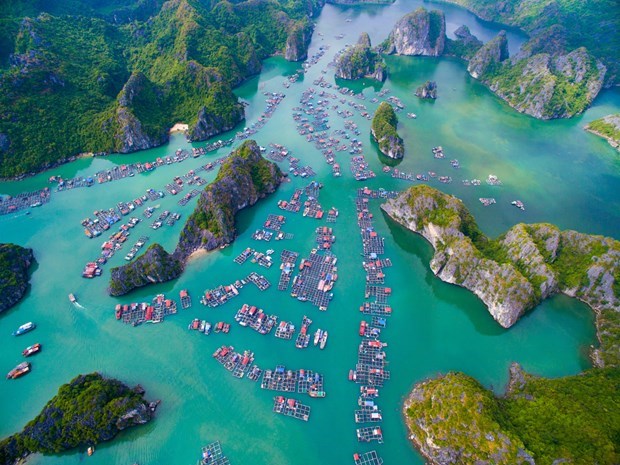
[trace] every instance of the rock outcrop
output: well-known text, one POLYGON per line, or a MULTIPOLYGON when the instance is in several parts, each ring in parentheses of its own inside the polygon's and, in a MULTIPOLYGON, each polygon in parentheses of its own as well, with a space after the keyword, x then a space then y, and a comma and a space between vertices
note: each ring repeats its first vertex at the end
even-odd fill
POLYGON ((381 152, 390 158, 397 159, 402 159, 404 155, 404 142, 397 132, 398 119, 391 105, 386 102, 382 102, 374 114, 371 126, 371 133, 378 145, 381 152))
POLYGON ((415 186, 383 204, 382 208, 391 218, 424 237, 433 245, 435 252, 430 264, 432 272, 444 281, 464 287, 477 295, 487 307, 494 319, 505 328, 512 326, 523 313, 533 308, 544 299, 559 292, 582 300, 595 311, 600 347, 593 352, 594 363, 598 366, 616 366, 620 364, 620 279, 620 242, 610 238, 588 235, 573 231, 562 231, 550 224, 517 224, 496 240, 489 239, 479 230, 473 218, 459 199, 426 186, 415 186))
POLYGON ((498 66, 498 65, 509 57, 508 45, 505 31, 501 31, 496 37, 482 46, 469 62, 467 69, 471 76, 478 79, 493 68, 498 66))
POLYGON ((199 250, 209 251, 231 243, 236 238, 235 216, 240 210, 251 206, 269 194, 273 193, 283 180, 283 175, 278 166, 262 157, 259 146, 252 140, 244 142, 222 165, 216 179, 202 192, 195 209, 188 219, 181 233, 179 242, 174 253, 175 258, 183 262, 193 253, 199 250))
POLYGON ((32 249, 26 248, 13 244, 0 244, 0 313, 10 308, 22 299, 29 287, 29 269, 32 263, 35 261, 32 249))
POLYGON ((612 114, 591 122, 592 123, 587 124, 584 129, 590 132, 606 139, 609 144, 620 151, 620 114, 612 114))
POLYGON ((209 110, 203 106, 199 111, 196 122, 188 131, 188 138, 192 141, 202 141, 226 131, 233 129, 236 125, 245 118, 243 104, 235 104, 232 112, 226 115, 222 115, 209 110))
POLYGON ((416 384, 404 403, 403 413, 409 432, 409 438, 431 465, 456 465, 465 464, 488 465, 521 465, 579 463, 610 464, 617 462, 618 452, 612 431, 617 430, 617 419, 620 414, 620 407, 616 401, 618 387, 618 370, 592 369, 578 375, 549 379, 537 377, 524 372, 518 364, 513 363, 510 368, 510 379, 504 396, 497 396, 473 378, 462 373, 449 373, 416 384))
POLYGON ((454 31, 455 39, 446 39, 446 43, 444 51, 444 54, 458 57, 467 60, 471 59, 482 46, 484 44, 472 34, 467 26, 463 25, 454 31))
POLYGON ((307 56, 308 47, 311 40, 313 28, 311 22, 295 22, 291 27, 287 37, 285 48, 285 53, 284 55, 286 60, 295 62, 305 60, 307 56))
POLYGON ((386 53, 391 54, 417 56, 439 56, 443 54, 445 43, 445 17, 443 12, 438 10, 427 11, 424 7, 418 9, 404 16, 397 22, 386 41, 381 47, 386 53))
POLYGON ((160 245, 156 243, 150 246, 145 253, 138 257, 135 261, 123 266, 112 268, 110 281, 108 289, 108 293, 113 296, 118 296, 126 294, 137 288, 153 283, 157 283, 166 282, 176 278, 182 273, 183 269, 184 263, 170 254, 160 245))
POLYGON ((424 99, 437 99, 437 85, 435 81, 431 81, 427 81, 416 89, 415 94, 418 97, 424 99))
POLYGON ((346 48, 338 58, 336 64, 336 77, 343 79, 351 80, 363 78, 370 78, 383 82, 387 77, 387 75, 385 63, 379 54, 371 48, 371 42, 367 33, 363 32, 355 45, 346 48))
POLYGON ((56 396, 51 399, 35 419, 28 423, 22 431, 0 441, 0 464, 5 465, 12 465, 31 453, 55 454, 79 447, 85 448, 114 438, 121 431, 132 426, 148 423, 153 417, 153 410, 143 396, 143 392, 130 388, 118 380, 104 378, 99 372, 86 375, 79 375, 69 383, 61 386, 56 396))

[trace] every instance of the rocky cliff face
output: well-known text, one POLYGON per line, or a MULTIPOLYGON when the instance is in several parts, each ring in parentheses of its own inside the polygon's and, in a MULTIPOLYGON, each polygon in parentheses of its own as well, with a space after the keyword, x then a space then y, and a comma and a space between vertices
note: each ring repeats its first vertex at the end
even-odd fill
POLYGON ((474 78, 478 79, 486 73, 489 72, 492 67, 496 67, 509 57, 507 40, 505 31, 501 31, 496 37, 482 46, 469 62, 467 70, 474 78))
POLYGON ((21 300, 27 291, 29 286, 29 276, 28 271, 31 265, 34 261, 34 257, 32 249, 22 247, 12 244, 0 244, 0 313, 8 309, 21 300))
POLYGON ((444 53, 448 55, 456 56, 465 60, 470 60, 481 47, 484 44, 472 34, 467 26, 463 25, 454 31, 455 38, 454 40, 446 38, 446 43, 444 53))
POLYGON ((406 15, 397 22, 387 40, 382 46, 387 54, 426 56, 439 56, 443 54, 445 43, 445 18, 443 12, 436 10, 428 11, 423 8, 419 8, 413 12, 406 15))
POLYGON ((285 59, 289 61, 301 61, 306 59, 309 44, 311 40, 313 28, 311 22, 295 22, 291 27, 286 41, 285 52, 285 59))
POLYGON ((363 32, 358 40, 357 44, 353 46, 347 47, 339 57, 336 63, 336 77, 343 79, 352 80, 366 77, 383 82, 387 77, 385 62, 377 52, 371 49, 371 42, 367 33, 363 32))
POLYGON ((444 281, 462 286, 476 294, 487 307, 494 319, 506 329, 513 325, 523 313, 531 309, 544 299, 559 292, 578 298, 590 306, 596 313, 600 347, 592 355, 597 366, 616 366, 620 364, 620 282, 620 242, 610 238, 588 235, 572 231, 561 231, 549 224, 516 225, 495 241, 483 235, 461 201, 427 186, 416 186, 383 204, 382 208, 391 218, 424 237, 433 245, 435 252, 430 264, 432 272, 444 281))
POLYGON ((423 99, 437 99, 437 85, 435 81, 426 81, 423 85, 418 87, 415 92, 416 96, 423 99))
POLYGON ((235 216, 238 211, 253 205, 259 200, 274 192, 282 181, 283 176, 278 166, 264 159, 256 142, 251 140, 243 143, 223 164, 215 181, 204 189, 194 211, 187 221, 181 233, 180 239, 174 254, 175 258, 183 262, 193 253, 199 250, 212 250, 232 242, 236 238, 235 216))
POLYGON ((188 138, 192 141, 202 141, 221 133, 232 129, 245 118, 244 113, 243 105, 237 103, 230 114, 223 115, 210 111, 204 106, 199 110, 196 123, 188 130, 188 138))
POLYGON ((21 462, 22 458, 32 453, 56 454, 79 447, 85 448, 114 438, 120 431, 135 425, 145 424, 153 418, 152 411, 143 397, 144 391, 138 392, 115 379, 104 378, 99 372, 78 376, 69 383, 64 384, 38 415, 24 427, 23 431, 0 441, 0 462, 4 465, 13 465, 21 462))
POLYGON ((133 262, 123 266, 112 268, 110 281, 108 289, 109 294, 113 296, 118 296, 126 294, 137 288, 153 283, 167 282, 178 277, 183 271, 183 263, 171 255, 167 253, 163 247, 155 243, 149 247, 145 253, 139 257, 133 262))
POLYGON ((498 36, 482 46, 469 61, 468 70, 473 77, 487 84, 489 88, 516 110, 541 119, 547 119, 571 117, 584 111, 590 104, 603 86, 606 70, 605 66, 591 56, 585 48, 580 48, 568 53, 534 53, 545 46, 531 42, 525 49, 512 59, 508 60, 508 52, 505 34, 503 30, 498 36))
POLYGON ((118 104, 116 109, 115 118, 115 124, 118 128, 114 135, 115 140, 114 145, 114 151, 121 153, 126 153, 155 147, 164 143, 169 139, 166 131, 162 129, 155 131, 146 131, 142 123, 136 115, 136 106, 140 100, 145 100, 144 94, 151 94, 155 93, 153 84, 141 73, 137 72, 132 74, 119 94, 117 100, 118 104))

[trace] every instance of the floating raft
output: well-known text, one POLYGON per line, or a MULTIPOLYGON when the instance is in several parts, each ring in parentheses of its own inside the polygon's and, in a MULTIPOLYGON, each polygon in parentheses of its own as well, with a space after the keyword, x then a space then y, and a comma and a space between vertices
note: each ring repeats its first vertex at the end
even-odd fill
POLYGON ((267 219, 262 226, 266 229, 270 229, 276 231, 280 231, 281 228, 286 221, 286 217, 282 215, 269 214, 267 219))
POLYGON ((235 352, 233 346, 222 346, 214 352, 213 357, 237 378, 241 378, 249 371, 254 358, 253 352, 247 350, 242 354, 235 352))
POLYGON ((47 187, 36 191, 23 193, 13 196, 0 196, 0 215, 14 213, 22 209, 38 207, 49 202, 51 193, 50 189, 47 187))
POLYGON ((192 303, 191 298, 187 290, 181 290, 180 293, 180 297, 181 307, 184 309, 191 307, 192 303))
POLYGON ((281 272, 278 284, 278 290, 282 291, 287 289, 299 254, 295 252, 287 250, 283 250, 281 254, 281 267, 280 265, 281 272))
POLYGON ((292 339, 295 332, 295 327, 293 323, 289 322, 281 321, 277 328, 276 327, 275 337, 288 340, 292 339))
POLYGON ((311 319, 304 315, 300 331, 296 339, 295 346, 300 349, 307 348, 309 344, 310 340, 310 336, 309 327, 312 323, 311 319))
POLYGON ((382 431, 380 427, 365 427, 356 429, 357 437, 359 442, 365 442, 378 441, 379 443, 383 443, 383 438, 382 431))
POLYGON ((381 412, 375 404, 371 406, 365 406, 360 409, 355 411, 354 415, 356 423, 361 423, 378 422, 382 421, 382 416, 381 412))
POLYGON ((386 303, 374 302, 366 302, 360 306, 360 313, 376 316, 388 316, 392 314, 392 310, 390 306, 386 303))
POLYGON ((245 263, 250 256, 252 256, 254 249, 253 249, 249 247, 242 252, 234 259, 234 263, 241 264, 245 263))
POLYGON ((314 397, 320 397, 315 394, 324 392, 324 386, 323 375, 312 371, 302 369, 295 371, 288 369, 283 365, 279 365, 273 370, 264 370, 260 388, 264 389, 287 392, 307 393, 314 397))
POLYGON ((199 465, 230 465, 230 461, 224 455, 219 441, 217 441, 202 447, 202 457, 200 461, 199 460, 199 465))
POLYGON ((301 403, 295 399, 291 398, 286 398, 282 396, 276 396, 274 399, 273 412, 288 416, 304 421, 309 421, 310 407, 301 403))
POLYGON ((253 283, 260 289, 258 290, 264 291, 270 287, 270 283, 269 282, 265 277, 255 272, 252 272, 247 278, 248 281, 253 283))
POLYGON ((356 465, 383 465, 383 459, 378 456, 377 452, 373 450, 362 454, 356 453, 353 455, 354 463, 356 465))

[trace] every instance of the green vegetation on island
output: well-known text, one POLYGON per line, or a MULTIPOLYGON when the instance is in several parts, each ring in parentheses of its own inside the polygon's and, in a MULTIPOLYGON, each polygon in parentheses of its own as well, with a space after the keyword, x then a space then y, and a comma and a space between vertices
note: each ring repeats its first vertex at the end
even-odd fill
POLYGON ((111 269, 111 276, 108 291, 110 295, 115 296, 123 295, 135 289, 153 283, 166 282, 178 277, 183 271, 184 263, 168 253, 161 245, 154 243, 141 255, 134 261, 128 264, 111 269))
POLYGON ((170 254, 159 244, 153 244, 132 263, 112 269, 108 291, 110 295, 117 296, 126 294, 137 288, 154 283, 166 282, 176 278, 182 274, 188 257, 197 250, 210 251, 226 245, 234 241, 236 237, 235 216, 241 209, 253 206, 256 202, 275 191, 282 181, 283 175, 278 166, 262 157, 258 144, 252 140, 247 140, 232 153, 222 164, 214 181, 205 187, 198 200, 196 207, 188 218, 180 235, 179 241, 174 253, 170 254))
POLYGON ((384 61, 379 53, 371 48, 371 43, 370 38, 366 32, 363 32, 355 45, 347 47, 338 58, 336 64, 336 77, 349 80, 353 80, 368 77, 382 82, 387 78, 386 66, 384 61))
POLYGON ((576 0, 537 0, 525 2, 518 0, 510 0, 499 2, 492 0, 442 0, 448 3, 458 4, 470 10, 485 20, 497 22, 521 28, 530 35, 530 41, 524 45, 527 54, 548 53, 554 56, 558 52, 571 51, 584 46, 591 54, 602 62, 607 67, 606 85, 616 84, 620 78, 620 56, 617 52, 620 48, 620 35, 618 31, 620 24, 620 8, 615 0, 580 1, 576 0))
POLYGON ((616 399, 620 388, 620 369, 591 369, 579 375, 555 379, 545 379, 524 373, 516 363, 511 368, 511 380, 505 396, 497 397, 474 379, 461 373, 451 373, 416 385, 405 402, 404 413, 413 443, 431 463, 441 465, 480 463, 499 465, 552 465, 557 463, 613 465, 620 461, 620 405, 616 399))
MULTIPOLYGON (((512 8, 531 9, 543 14, 533 22, 537 26, 527 30, 533 34, 515 57, 509 57, 505 32, 483 45, 465 26, 455 30, 455 40, 445 38, 445 19, 441 13, 420 8, 406 15, 398 21, 382 47, 388 54, 433 56, 448 55, 456 56, 468 61, 468 70, 472 76, 488 85, 491 90, 517 110, 540 119, 571 117, 582 112, 590 105, 605 83, 609 85, 615 83, 616 70, 620 68, 616 47, 609 45, 618 42, 617 30, 620 25, 620 14, 618 8, 609 17, 606 8, 612 8, 608 0, 602 0, 590 9, 589 2, 581 2, 575 8, 578 13, 567 13, 576 2, 569 0, 554 2, 547 0, 537 0, 530 2, 521 2, 517 8, 515 1, 495 2, 468 0, 456 0, 452 2, 468 7, 485 18, 505 22, 506 17, 490 15, 487 10, 499 9, 503 12, 512 8), (599 27, 605 32, 600 40, 606 44, 602 47, 592 48, 591 31, 599 27), (581 27, 568 31, 564 19, 570 24, 581 16, 593 29, 581 27)), ((507 22, 525 28, 524 24, 507 22)))
POLYGON ((620 114, 612 114, 588 123, 585 127, 586 130, 606 139, 611 146, 620 150, 620 114))
POLYGON ((168 129, 178 122, 189 123, 188 136, 193 140, 202 140, 229 129, 243 119, 243 108, 230 89, 244 79, 260 71, 262 59, 274 54, 286 54, 289 59, 302 59, 312 26, 307 16, 317 13, 322 1, 250 0, 245 2, 181 0, 164 2, 98 1, 74 0, 70 2, 18 2, 0 10, 0 130, 0 177, 9 177, 42 170, 84 152, 128 152, 160 145, 168 139, 168 129), (302 30, 303 43, 288 39, 290 35, 298 36, 302 30))
POLYGON ((404 144, 402 139, 397 132, 398 119, 394 110, 390 104, 386 102, 382 102, 376 110, 372 120, 371 131, 373 137, 377 143, 381 152, 388 157, 395 159, 399 159, 403 158, 404 152, 404 144))
POLYGON ((11 465, 30 453, 54 454, 76 448, 85 448, 113 438, 121 431, 132 426, 146 423, 152 419, 153 404, 149 404, 143 397, 144 391, 139 387, 132 389, 116 379, 104 378, 99 372, 85 375, 79 375, 70 382, 61 386, 58 392, 35 418, 26 425, 22 431, 0 441, 0 465, 11 465))
POLYGON ((254 205, 257 201, 274 192, 282 181, 283 175, 278 166, 262 157, 258 144, 251 139, 243 143, 222 165, 215 180, 202 192, 195 209, 188 219, 181 233, 175 256, 184 261, 193 253, 199 250, 209 251, 230 243, 236 238, 235 217, 239 210, 254 205))
POLYGON ((15 305, 25 294, 29 285, 29 269, 34 260, 32 249, 24 248, 18 245, 5 243, 0 245, 0 313, 15 305))
POLYGON ((547 297, 559 293, 578 298, 590 306, 596 313, 597 336, 601 345, 591 354, 594 364, 601 367, 620 365, 620 242, 611 238, 584 234, 571 230, 562 231, 550 224, 517 224, 496 239, 489 238, 479 229, 473 217, 460 200, 428 186, 421 185, 412 187, 382 205, 382 209, 394 220, 424 237, 433 245, 435 252, 430 264, 432 272, 444 281, 462 286, 476 294, 484 303, 495 320, 504 327, 511 327, 523 313, 533 308, 547 297))

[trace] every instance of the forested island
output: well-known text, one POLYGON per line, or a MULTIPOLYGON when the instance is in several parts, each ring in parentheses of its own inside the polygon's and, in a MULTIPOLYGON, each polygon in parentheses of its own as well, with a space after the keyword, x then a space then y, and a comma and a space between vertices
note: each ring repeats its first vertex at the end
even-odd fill
POLYGON ((204 189, 193 212, 187 220, 174 253, 170 254, 158 244, 151 245, 147 251, 132 263, 112 269, 108 292, 115 296, 126 294, 136 288, 158 282, 165 282, 180 276, 188 258, 197 251, 210 251, 231 243, 236 237, 235 217, 238 211, 251 206, 277 189, 284 177, 278 166, 262 157, 258 144, 252 140, 247 140, 224 161, 215 180, 204 189))
POLYGON ((355 45, 346 48, 336 61, 336 77, 343 79, 352 80, 366 77, 382 82, 387 78, 386 66, 384 61, 378 52, 372 49, 370 38, 366 32, 363 32, 355 45))
POLYGON ((186 0, 108 2, 76 0, 71 2, 12 2, 0 10, 0 125, 0 177, 12 177, 42 170, 84 152, 128 152, 158 146, 168 141, 168 129, 178 122, 188 123, 188 137, 193 141, 203 140, 232 128, 244 118, 243 108, 230 89, 261 70, 261 60, 277 53, 293 61, 305 59, 312 29, 310 18, 319 11, 324 1, 292 2, 269 0, 234 3, 219 1, 209 3, 186 0))
POLYGON ((80 375, 60 387, 56 396, 51 399, 37 416, 25 426, 22 431, 0 441, 0 465, 12 465, 31 453, 55 454, 77 448, 83 449, 114 438, 120 431, 135 425, 145 424, 152 419, 156 403, 149 403, 143 398, 144 390, 139 387, 131 389, 119 380, 103 377, 100 373, 80 375))
POLYGON ((14 305, 22 299, 29 287, 29 269, 34 261, 34 257, 32 249, 26 248, 13 244, 0 244, 0 313, 6 310, 14 305))
POLYGON ((404 155, 404 143, 397 131, 398 119, 394 110, 391 105, 386 102, 382 102, 376 110, 372 120, 371 133, 374 139, 377 143, 380 151, 389 158, 398 159, 402 159, 404 155))
POLYGON ((612 114, 598 119, 589 123, 585 127, 585 129, 590 132, 606 139, 611 146, 620 150, 620 114, 612 114))

